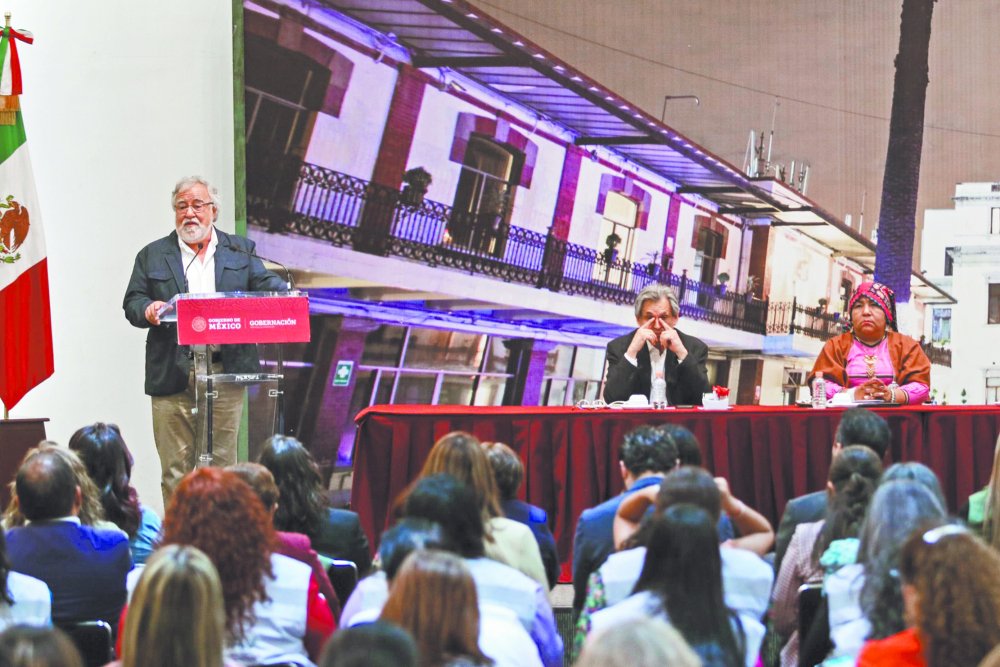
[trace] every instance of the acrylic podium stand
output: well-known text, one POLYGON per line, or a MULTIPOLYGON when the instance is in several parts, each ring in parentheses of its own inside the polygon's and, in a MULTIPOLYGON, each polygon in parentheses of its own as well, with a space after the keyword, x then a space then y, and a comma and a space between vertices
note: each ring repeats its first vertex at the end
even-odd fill
POLYGON ((179 344, 191 346, 194 358, 196 382, 196 411, 204 396, 205 413, 203 422, 205 450, 199 453, 199 465, 212 465, 216 414, 220 405, 231 404, 235 400, 247 408, 252 437, 250 443, 259 447, 267 438, 284 430, 284 381, 282 343, 310 341, 308 295, 298 291, 270 292, 186 293, 175 296, 159 312, 161 322, 175 322, 177 326, 179 344), (232 344, 276 344, 276 372, 241 374, 212 373, 211 354, 218 346, 232 344))

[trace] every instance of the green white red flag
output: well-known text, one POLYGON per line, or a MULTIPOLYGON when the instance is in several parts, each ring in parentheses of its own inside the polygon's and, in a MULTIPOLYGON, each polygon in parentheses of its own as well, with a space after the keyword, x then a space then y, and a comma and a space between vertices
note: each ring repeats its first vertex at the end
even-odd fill
MULTIPOLYGON (((54 368, 46 252, 40 214, 21 111, 17 109, 13 124, 0 124, 0 400, 8 410, 16 405, 28 391, 53 374, 54 368)), ((29 41, 30 35, 4 28, 0 45, 0 95, 10 95, 21 90, 20 70, 14 45, 16 40, 29 41)))

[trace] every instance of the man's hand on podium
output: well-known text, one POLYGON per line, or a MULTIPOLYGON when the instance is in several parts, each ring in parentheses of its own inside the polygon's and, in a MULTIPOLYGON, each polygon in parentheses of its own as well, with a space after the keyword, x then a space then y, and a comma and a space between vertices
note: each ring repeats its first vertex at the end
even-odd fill
POLYGON ((146 319, 153 325, 160 325, 160 320, 158 312, 166 303, 162 301, 154 301, 146 307, 144 314, 146 319))

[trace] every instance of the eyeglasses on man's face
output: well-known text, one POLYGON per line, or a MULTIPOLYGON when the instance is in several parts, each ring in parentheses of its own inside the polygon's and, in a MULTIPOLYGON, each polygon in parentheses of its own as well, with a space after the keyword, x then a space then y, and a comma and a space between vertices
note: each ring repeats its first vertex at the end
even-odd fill
POLYGON ((201 200, 195 200, 189 203, 179 201, 174 204, 174 208, 177 213, 184 213, 189 207, 196 213, 200 213, 207 206, 214 206, 214 203, 210 202, 205 202, 201 200))

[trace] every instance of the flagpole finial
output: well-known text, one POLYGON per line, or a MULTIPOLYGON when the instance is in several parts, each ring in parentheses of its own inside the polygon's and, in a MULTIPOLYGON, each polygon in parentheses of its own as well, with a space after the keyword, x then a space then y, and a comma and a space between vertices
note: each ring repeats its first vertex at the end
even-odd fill
POLYGON ((9 28, 10 26, 11 28, 11 16, 12 16, 10 12, 5 12, 4 16, 5 18, 5 27, 9 28))

